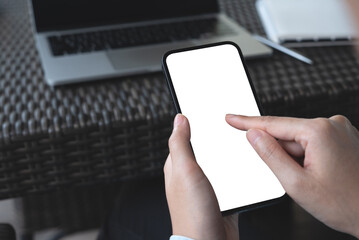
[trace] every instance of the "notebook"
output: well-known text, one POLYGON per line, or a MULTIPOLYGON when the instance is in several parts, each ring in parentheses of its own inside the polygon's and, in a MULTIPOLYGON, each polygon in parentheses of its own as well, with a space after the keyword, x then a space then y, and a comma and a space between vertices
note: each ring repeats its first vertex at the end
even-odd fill
POLYGON ((292 46, 334 45, 351 44, 356 35, 355 27, 350 16, 349 9, 345 5, 345 1, 339 0, 257 0, 256 5, 258 12, 268 38, 275 42, 292 46))
POLYGON ((102 79, 160 71, 162 55, 169 50, 215 42, 226 41, 233 41, 240 45, 246 57, 270 55, 272 50, 255 40, 250 33, 227 16, 221 12, 217 0, 135 0, 31 0, 36 43, 39 52, 47 83, 52 86, 77 82, 102 79))

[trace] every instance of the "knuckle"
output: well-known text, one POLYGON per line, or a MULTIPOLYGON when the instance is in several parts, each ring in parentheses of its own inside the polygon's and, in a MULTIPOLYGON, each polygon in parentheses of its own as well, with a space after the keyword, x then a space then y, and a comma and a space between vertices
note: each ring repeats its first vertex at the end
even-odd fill
POLYGON ((168 142, 169 149, 170 148, 172 148, 175 144, 177 140, 177 139, 176 135, 172 133, 172 134, 169 139, 168 142))
POLYGON ((265 131, 267 131, 267 129, 268 125, 274 121, 274 117, 272 116, 264 116, 260 118, 265 131))
POLYGON ((332 116, 330 119, 336 122, 346 124, 350 123, 350 121, 345 116, 341 115, 334 115, 336 116, 332 116))
POLYGON ((272 116, 265 116, 261 117, 261 119, 263 123, 268 123, 272 122, 274 117, 272 116))
POLYGON ((329 119, 325 118, 318 118, 313 120, 312 130, 313 130, 315 134, 324 135, 331 131, 331 130, 333 127, 333 126, 329 119))
POLYGON ((277 148, 277 146, 273 143, 270 144, 269 143, 265 150, 262 154, 263 158, 269 160, 269 161, 274 158, 277 148))
POLYGON ((168 170, 168 160, 167 160, 164 165, 163 170, 163 171, 165 175, 168 170))

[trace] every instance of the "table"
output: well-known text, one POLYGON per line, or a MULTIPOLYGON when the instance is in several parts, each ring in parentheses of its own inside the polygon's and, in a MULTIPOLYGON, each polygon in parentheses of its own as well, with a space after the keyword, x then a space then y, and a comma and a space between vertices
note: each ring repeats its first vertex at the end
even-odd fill
MULTIPOLYGON (((164 161, 168 152, 167 141, 171 131, 172 121, 175 112, 162 72, 148 75, 132 76, 51 88, 47 86, 43 78, 43 73, 33 37, 27 0, 1 0, 0 5, 0 199, 29 195, 33 193, 43 193, 57 189, 113 182, 161 174, 164 161)), ((260 99, 266 114, 307 117, 325 117, 337 114, 345 114, 354 124, 359 127, 359 67, 353 48, 349 46, 303 48, 298 50, 314 61, 314 65, 308 65, 277 52, 269 58, 247 60, 247 63, 260 99)), ((222 10, 250 31, 260 35, 264 34, 252 0, 222 0, 220 4, 222 10)))
POLYGON ((162 73, 58 87, 53 89, 46 85, 31 29, 28 11, 27 0, 2 0, 0 5, 0 199, 21 196, 27 193, 42 192, 47 190, 110 180, 133 178, 137 176, 157 174, 162 171, 162 166, 167 154, 167 140, 171 130, 171 121, 174 111, 162 73))
MULTIPOLYGON (((160 172, 167 153, 167 139, 171 130, 172 118, 175 112, 162 73, 98 81, 59 87, 52 89, 44 82, 43 73, 32 33, 27 1, 23 0, 1 0, 0 8, 0 199, 69 186, 91 184, 96 182, 118 180, 156 174, 160 172)), ((266 114, 308 117, 327 116, 339 113, 347 115, 358 127, 359 119, 359 93, 359 73, 358 62, 351 46, 299 49, 315 63, 310 66, 277 52, 270 58, 248 60, 248 66, 266 114)), ((254 7, 253 1, 245 0, 223 0, 220 5, 223 11, 254 33, 264 34, 254 7)))

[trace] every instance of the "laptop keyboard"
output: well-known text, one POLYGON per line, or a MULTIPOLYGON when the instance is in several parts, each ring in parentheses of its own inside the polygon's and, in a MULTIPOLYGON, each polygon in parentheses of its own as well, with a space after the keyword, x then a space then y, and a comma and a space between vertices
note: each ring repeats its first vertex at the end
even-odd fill
POLYGON ((178 22, 152 25, 114 29, 109 30, 93 31, 89 32, 48 37, 52 52, 54 56, 60 56, 73 54, 107 50, 154 44, 204 38, 226 34, 234 32, 230 28, 222 24, 218 24, 218 20, 214 18, 202 19, 178 22))

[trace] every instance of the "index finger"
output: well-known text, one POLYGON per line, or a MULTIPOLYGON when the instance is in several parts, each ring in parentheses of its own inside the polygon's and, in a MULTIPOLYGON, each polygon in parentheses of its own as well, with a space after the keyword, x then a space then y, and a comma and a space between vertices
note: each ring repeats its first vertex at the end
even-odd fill
POLYGON ((233 115, 229 114, 225 116, 228 124, 237 129, 246 131, 250 129, 259 129, 264 131, 276 138, 283 140, 290 141, 295 141, 297 142, 303 139, 303 137, 310 131, 310 127, 307 124, 309 120, 305 119, 285 117, 259 116, 249 117, 251 116, 233 115))

